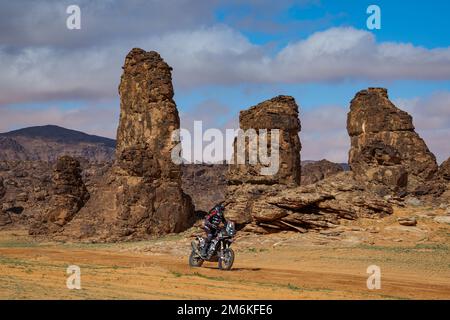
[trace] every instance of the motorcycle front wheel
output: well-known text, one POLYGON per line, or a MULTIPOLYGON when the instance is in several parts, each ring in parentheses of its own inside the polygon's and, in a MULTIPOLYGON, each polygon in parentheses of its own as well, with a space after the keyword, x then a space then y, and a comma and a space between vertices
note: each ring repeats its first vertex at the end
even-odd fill
POLYGON ((225 250, 223 254, 223 257, 220 257, 218 263, 219 269, 224 270, 230 270, 234 262, 235 255, 233 250, 230 248, 229 248, 225 250))
POLYGON ((201 267, 204 261, 193 251, 191 251, 191 253, 189 257, 189 265, 192 267, 201 267))

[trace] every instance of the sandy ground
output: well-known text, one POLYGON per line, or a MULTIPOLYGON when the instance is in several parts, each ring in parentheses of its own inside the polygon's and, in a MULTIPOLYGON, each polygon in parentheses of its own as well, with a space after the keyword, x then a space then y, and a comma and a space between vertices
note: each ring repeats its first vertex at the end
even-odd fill
POLYGON ((231 271, 220 271, 215 263, 206 263, 202 268, 190 268, 187 262, 193 230, 180 234, 143 242, 112 244, 38 243, 28 236, 25 230, 0 231, 0 299, 258 299, 450 299, 450 228, 444 210, 432 210, 428 208, 397 209, 394 216, 379 220, 362 219, 356 222, 350 222, 330 231, 301 234, 287 232, 271 235, 259 236, 248 234, 240 234, 234 246, 236 253, 235 265, 231 271), (81 290, 69 290, 65 284, 68 276, 66 272, 68 265, 78 265, 81 270, 81 290), (366 269, 371 265, 379 266, 381 271, 381 289, 369 290, 366 283, 369 276, 366 269), (397 216, 417 216, 419 222, 416 227, 404 227, 397 224, 397 216))

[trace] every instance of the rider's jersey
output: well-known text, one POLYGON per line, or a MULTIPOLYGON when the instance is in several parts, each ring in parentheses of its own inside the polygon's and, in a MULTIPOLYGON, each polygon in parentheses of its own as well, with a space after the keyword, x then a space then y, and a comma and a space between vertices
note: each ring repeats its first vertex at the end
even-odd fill
POLYGON ((206 215, 205 222, 205 226, 210 227, 217 229, 221 222, 226 223, 226 221, 223 215, 224 214, 220 214, 217 208, 213 208, 207 216, 206 215))

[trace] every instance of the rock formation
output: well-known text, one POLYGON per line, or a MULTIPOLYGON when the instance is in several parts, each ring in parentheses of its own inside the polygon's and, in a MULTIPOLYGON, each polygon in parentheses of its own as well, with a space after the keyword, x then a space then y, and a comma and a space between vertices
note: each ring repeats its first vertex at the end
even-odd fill
POLYGON ((171 68, 155 51, 147 52, 140 49, 133 49, 127 56, 125 61, 124 70, 119 88, 121 99, 121 107, 120 120, 117 135, 116 166, 124 191, 117 196, 122 199, 119 211, 119 217, 126 219, 134 225, 146 220, 146 232, 150 234, 162 234, 181 231, 189 227, 192 217, 193 209, 190 197, 184 194, 181 188, 181 168, 172 161, 171 153, 176 144, 172 139, 172 133, 180 127, 180 122, 177 108, 173 98, 174 93, 172 83, 171 68))
POLYGON ((347 129, 351 139, 351 148, 349 152, 349 163, 357 179, 372 185, 373 189, 379 194, 412 192, 434 176, 438 168, 435 157, 429 150, 425 143, 415 131, 412 121, 412 117, 407 113, 399 109, 389 100, 387 90, 380 88, 371 88, 358 92, 352 101, 347 120, 347 129))
MULTIPOLYGON (((312 178, 321 181, 300 187, 300 143, 298 135, 300 128, 300 122, 298 118, 298 108, 293 98, 282 96, 262 103, 240 113, 240 126, 245 129, 252 128, 277 128, 282 132, 280 142, 280 171, 277 175, 265 177, 257 174, 260 167, 248 164, 230 165, 229 181, 225 203, 227 219, 234 220, 243 230, 259 233, 276 232, 282 230, 305 232, 310 229, 318 229, 334 227, 339 224, 341 219, 356 219, 360 217, 380 217, 393 213, 392 206, 381 197, 366 191, 364 184, 355 180, 353 172, 335 172, 343 170, 329 165, 330 170, 320 170, 320 176, 312 178), (328 178, 321 180, 325 174, 330 174, 328 178)), ((326 162, 322 161, 319 166, 326 162)))
MULTIPOLYGON (((0 202, 2 210, 8 213, 11 219, 11 226, 18 226, 25 227, 39 223, 46 219, 48 213, 52 208, 51 199, 55 189, 53 180, 55 167, 55 163, 40 161, 0 161, 0 179, 3 179, 6 192, 3 198, 0 202)), ((99 163, 87 161, 76 160, 80 161, 82 179, 89 193, 93 193, 96 189, 99 183, 104 180, 105 173, 110 167, 111 163, 99 163)))
POLYGON ((426 189, 427 193, 433 195, 435 199, 429 199, 434 203, 440 202, 449 205, 450 203, 450 157, 439 166, 438 171, 434 180, 424 187, 429 187, 429 189, 426 189), (439 199, 435 198, 439 197, 439 199))
MULTIPOLYGON (((228 183, 226 201, 227 217, 239 224, 246 224, 252 222, 251 209, 253 203, 258 197, 266 194, 272 190, 278 190, 288 186, 299 186, 301 177, 300 156, 301 145, 298 134, 301 128, 298 116, 298 107, 293 97, 286 96, 279 96, 254 106, 247 110, 240 112, 239 122, 241 130, 248 130, 255 129, 258 139, 262 136, 260 129, 279 129, 279 167, 277 172, 272 175, 261 174, 261 170, 265 165, 259 161, 255 164, 249 163, 249 150, 254 147, 247 138, 245 145, 245 163, 238 163, 238 138, 234 142, 234 153, 227 177, 228 183)), ((271 137, 266 140, 270 151, 272 141, 271 137)))
POLYGON ((3 202, 2 200, 4 196, 6 193, 6 189, 4 185, 4 182, 2 177, 0 177, 0 227, 8 224, 11 223, 11 219, 8 213, 3 210, 3 202))
POLYGON ((183 191, 191 197, 197 211, 207 212, 216 204, 224 201, 227 182, 226 181, 226 174, 228 169, 228 165, 222 164, 183 164, 182 169, 183 173, 182 178, 182 185, 183 191))
POLYGON ((235 139, 234 146, 233 162, 230 166, 230 171, 228 177, 229 183, 234 184, 248 183, 255 184, 264 184, 269 185, 274 184, 299 185, 301 177, 300 154, 301 146, 298 134, 301 129, 300 122, 298 116, 298 107, 293 97, 285 96, 278 96, 240 112, 239 120, 240 128, 244 131, 254 129, 258 137, 258 141, 261 142, 261 130, 268 130, 268 135, 267 139, 268 145, 267 149, 270 150, 271 137, 269 133, 271 129, 279 129, 279 169, 276 174, 264 175, 261 174, 261 168, 266 166, 259 159, 256 165, 249 164, 249 158, 248 153, 251 146, 250 141, 246 140, 245 151, 245 155, 246 164, 237 164, 238 145, 235 139))
POLYGON ((18 143, 14 139, 4 136, 0 136, 0 160, 4 161, 19 160, 26 160, 30 157, 26 151, 23 146, 18 143))
POLYGON ((301 184, 304 185, 312 184, 343 171, 344 171, 342 165, 328 161, 324 159, 319 161, 313 161, 308 163, 302 164, 301 173, 301 184))
POLYGON ((80 162, 69 156, 62 156, 56 161, 52 180, 53 186, 49 203, 49 208, 40 221, 33 225, 30 229, 30 234, 44 234, 58 231, 63 226, 72 220, 89 199, 90 195, 82 179, 80 162))
POLYGON ((172 162, 171 153, 176 144, 172 139, 173 132, 179 128, 179 116, 173 97, 173 89, 171 79, 171 69, 158 53, 134 48, 126 57, 119 88, 120 100, 120 121, 117 134, 116 162, 107 176, 103 185, 99 185, 90 200, 77 216, 65 229, 64 234, 70 237, 91 238, 102 241, 126 240, 147 238, 151 235, 159 235, 182 231, 191 226, 194 216, 194 210, 190 197, 183 193, 181 186, 181 168, 172 162))
POLYGON ((2 201, 2 211, 11 217, 11 225, 29 225, 45 211, 48 207, 48 192, 51 188, 51 176, 52 166, 48 163, 40 162, 18 161, 0 161, 0 177, 3 178, 6 192, 2 201))
POLYGON ((341 172, 315 184, 293 188, 288 188, 276 191, 268 192, 265 197, 259 197, 249 209, 249 214, 252 218, 252 222, 245 226, 244 230, 260 233, 265 233, 283 230, 292 230, 302 232, 312 229, 322 229, 331 228, 339 225, 341 219, 352 220, 363 217, 378 218, 393 214, 392 206, 382 199, 365 191, 364 186, 355 181, 352 172, 341 172))
POLYGON ((442 163, 439 167, 438 173, 438 177, 443 180, 446 181, 450 182, 450 158, 447 159, 447 160, 442 163))
POLYGON ((3 198, 6 193, 6 187, 4 186, 4 182, 2 177, 0 177, 0 201, 3 198))
POLYGON ((52 191, 53 194, 50 201, 52 209, 49 213, 48 219, 57 225, 62 226, 69 222, 78 211, 82 208, 89 198, 89 194, 85 185, 82 179, 80 163, 79 161, 69 156, 63 156, 58 159, 54 169, 53 182, 54 189, 52 191))

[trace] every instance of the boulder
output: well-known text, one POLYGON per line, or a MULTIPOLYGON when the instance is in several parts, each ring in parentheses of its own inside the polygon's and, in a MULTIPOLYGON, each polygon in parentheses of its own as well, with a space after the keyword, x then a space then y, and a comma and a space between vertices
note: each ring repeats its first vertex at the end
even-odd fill
POLYGON ((435 221, 439 223, 446 224, 450 224, 450 216, 437 216, 439 217, 435 217, 434 220, 435 221))
POLYGON ((416 218, 412 217, 401 217, 403 218, 398 218, 398 222, 400 225, 407 226, 415 226, 417 225, 417 221, 416 218))
MULTIPOLYGON (((58 161, 52 162, 29 160, 23 161, 0 161, 0 167, 7 170, 0 170, 0 174, 7 189, 2 201, 3 201, 3 209, 9 211, 13 226, 28 227, 41 224, 44 221, 48 221, 49 213, 54 207, 55 202, 51 201, 55 196, 55 185, 56 166, 58 161)), ((110 163, 98 163, 86 161, 82 161, 78 158, 74 159, 80 162, 80 170, 81 178, 88 192, 91 193, 96 189, 97 180, 102 180, 104 173, 104 167, 109 167, 110 163)), ((61 228, 55 224, 56 230, 61 228)))

